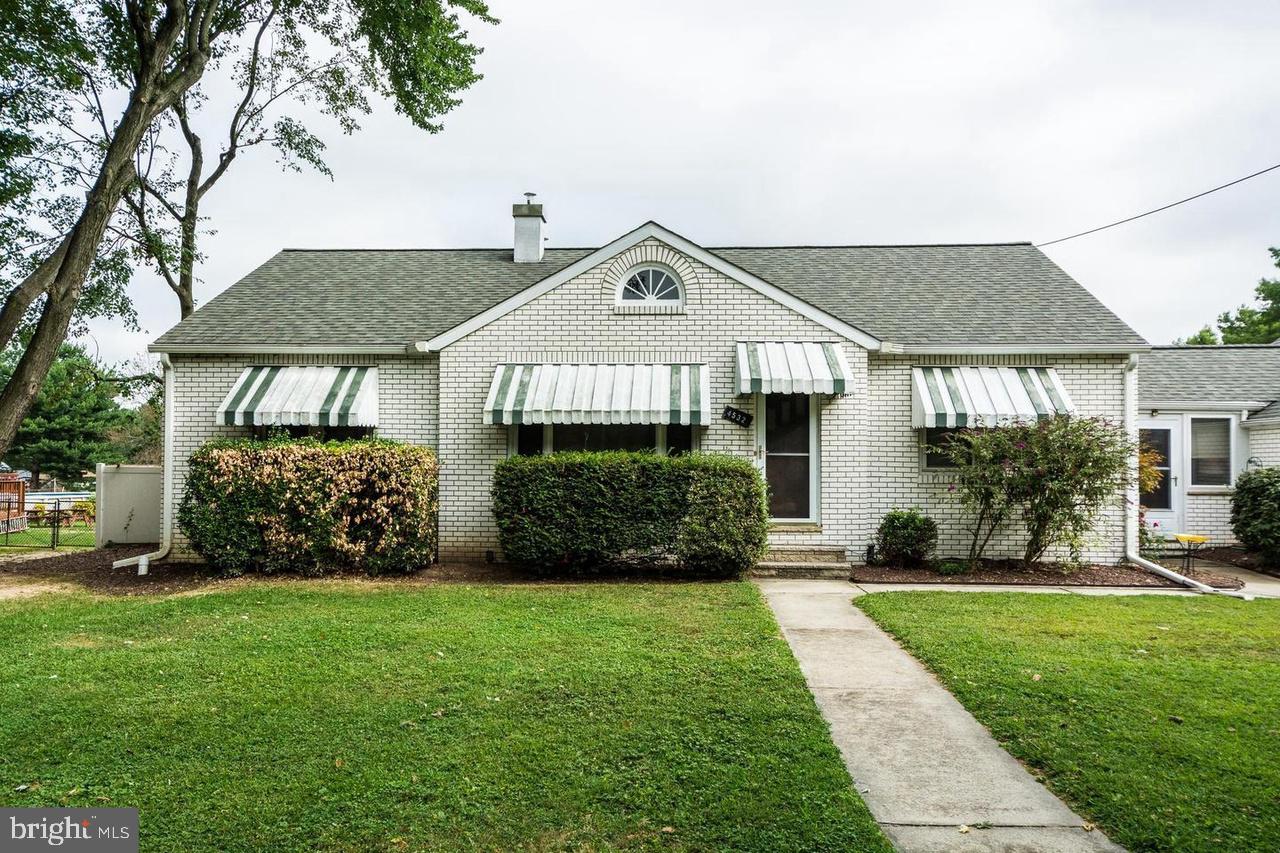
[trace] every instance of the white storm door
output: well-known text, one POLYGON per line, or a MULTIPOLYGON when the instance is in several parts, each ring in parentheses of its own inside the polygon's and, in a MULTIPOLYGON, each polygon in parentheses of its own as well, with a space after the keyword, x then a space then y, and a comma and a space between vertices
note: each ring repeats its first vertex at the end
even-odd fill
POLYGON ((1155 467, 1163 474, 1160 484, 1152 491, 1140 493, 1140 503, 1145 509, 1146 525, 1159 535, 1168 536, 1182 531, 1186 489, 1182 468, 1183 417, 1175 415, 1139 419, 1139 439, 1143 446, 1154 450, 1163 458, 1155 467))

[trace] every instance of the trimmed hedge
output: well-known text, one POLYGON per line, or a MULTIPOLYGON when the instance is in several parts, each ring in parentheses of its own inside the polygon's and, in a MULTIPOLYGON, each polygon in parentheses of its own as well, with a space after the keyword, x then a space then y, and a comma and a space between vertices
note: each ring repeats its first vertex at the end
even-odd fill
POLYGON ((1252 552, 1256 552, 1271 564, 1280 563, 1280 466, 1248 471, 1237 478, 1232 500, 1231 522, 1234 533, 1241 543, 1252 552))
POLYGON ((335 569, 359 570, 371 575, 411 572, 430 563, 436 551, 437 462, 431 449, 376 439, 325 443, 309 440, 274 439, 265 441, 238 440, 209 442, 192 454, 177 522, 196 552, 226 575, 237 576, 250 570, 265 573, 292 571, 316 575, 335 569))
POLYGON ((695 454, 673 457, 647 452, 562 452, 543 456, 511 457, 498 464, 492 487, 493 506, 505 558, 518 567, 539 574, 588 574, 642 563, 675 563, 678 567, 702 575, 741 576, 764 554, 767 532, 767 512, 764 483, 757 469, 746 459, 712 454, 695 454))
POLYGON ((937 524, 918 509, 895 509, 885 515, 877 531, 877 544, 880 560, 889 566, 921 567, 937 547, 937 524))

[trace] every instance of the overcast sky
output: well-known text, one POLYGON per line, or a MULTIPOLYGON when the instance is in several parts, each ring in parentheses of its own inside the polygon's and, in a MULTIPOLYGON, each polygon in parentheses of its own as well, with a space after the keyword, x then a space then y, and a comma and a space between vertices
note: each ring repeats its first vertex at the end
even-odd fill
MULTIPOLYGON (((268 150, 240 159, 203 205, 218 233, 207 239, 197 301, 206 301, 283 247, 459 247, 511 245, 510 204, 530 189, 545 203, 552 246, 596 246, 651 218, 704 245, 850 244, 1046 241, 1164 204, 1280 162, 1280 5, 1273 1, 1211 4, 1196 2, 883 3, 849 2, 490 0, 500 27, 474 26, 484 76, 435 136, 423 134, 384 105, 350 138, 330 130, 328 159, 336 178, 282 172, 268 150)), ((1258 278, 1274 273, 1266 247, 1280 244, 1279 170, 1174 210, 1045 250, 1048 255, 1153 343, 1167 343, 1249 299, 1258 278)), ((133 286, 145 333, 98 323, 92 332, 101 356, 128 360, 177 320, 177 302, 156 278, 140 273, 133 286)))

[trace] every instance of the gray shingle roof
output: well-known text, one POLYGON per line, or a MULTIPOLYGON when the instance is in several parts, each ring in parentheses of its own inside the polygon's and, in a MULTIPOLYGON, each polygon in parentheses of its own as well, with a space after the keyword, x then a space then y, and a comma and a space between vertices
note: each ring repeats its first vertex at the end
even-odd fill
MULTIPOLYGON (((1032 245, 1026 243, 941 246, 743 247, 708 250, 880 340, 909 345, 1037 345, 1145 347, 1146 342, 1032 245)), ((277 254, 158 339, 155 347, 242 347, 268 343, 278 346, 404 346, 434 337, 590 253, 591 249, 548 249, 541 264, 514 264, 509 249, 463 250, 286 250, 277 254)))
POLYGON ((1257 420, 1269 419, 1280 420, 1280 400, 1258 411, 1252 415, 1252 419, 1257 420))
POLYGON ((806 247, 711 249, 718 255, 882 340, 909 345, 1081 345, 1100 344, 1146 347, 1143 339, 1033 245, 1019 244, 924 246, 806 247))
POLYGON ((157 340, 156 346, 178 345, 239 346, 261 344, 311 346, 386 345, 400 347, 435 336, 542 279, 592 251, 587 249, 548 250, 540 263, 514 264, 511 249, 481 249, 473 250, 283 250, 204 305, 157 340))
POLYGON ((1280 400, 1280 345, 1257 345, 1253 346, 1186 346, 1156 347, 1140 356, 1139 371, 1139 405, 1157 402, 1231 402, 1280 400))

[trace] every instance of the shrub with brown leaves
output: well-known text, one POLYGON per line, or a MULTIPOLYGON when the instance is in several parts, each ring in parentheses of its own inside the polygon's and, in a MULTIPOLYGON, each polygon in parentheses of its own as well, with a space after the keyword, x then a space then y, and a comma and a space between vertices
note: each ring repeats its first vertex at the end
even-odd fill
POLYGON ((196 552, 225 574, 235 576, 251 570, 266 573, 295 571, 316 576, 334 570, 359 570, 371 575, 410 572, 429 564, 435 553, 438 500, 437 461, 431 449, 377 439, 327 443, 282 439, 263 441, 215 441, 202 446, 190 458, 184 497, 178 512, 178 524, 196 552))

